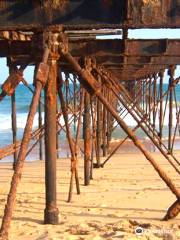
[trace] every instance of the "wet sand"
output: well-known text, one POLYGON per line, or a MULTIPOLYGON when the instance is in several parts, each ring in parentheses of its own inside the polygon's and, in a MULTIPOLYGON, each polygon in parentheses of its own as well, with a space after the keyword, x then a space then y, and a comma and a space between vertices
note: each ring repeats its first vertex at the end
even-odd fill
MULTIPOLYGON (((175 201, 175 197, 141 153, 131 151, 134 153, 123 153, 115 155, 103 168, 93 170, 93 179, 88 187, 83 186, 83 159, 79 159, 79 169, 81 188, 81 195, 77 195, 74 191, 72 203, 67 203, 70 174, 70 159, 59 159, 57 166, 57 202, 60 213, 60 224, 56 226, 48 225, 43 225, 43 216, 45 200, 44 171, 44 161, 26 162, 21 183, 18 189, 17 202, 10 231, 10 240, 60 240, 66 239, 72 240, 77 239, 81 240, 118 239, 125 239, 129 240, 136 239, 148 239, 152 240, 161 239, 180 239, 180 215, 175 219, 165 222, 161 221, 170 205, 175 201), (135 229, 140 226, 143 228, 144 232, 140 237, 135 234, 135 229)), ((0 163, 0 217, 2 217, 11 178, 13 172, 10 163, 0 163)), ((180 184, 180 179, 176 173, 169 165, 166 160, 157 153, 151 153, 154 157, 174 181, 179 188, 180 184)), ((180 159, 180 152, 176 152, 177 159, 180 159)))

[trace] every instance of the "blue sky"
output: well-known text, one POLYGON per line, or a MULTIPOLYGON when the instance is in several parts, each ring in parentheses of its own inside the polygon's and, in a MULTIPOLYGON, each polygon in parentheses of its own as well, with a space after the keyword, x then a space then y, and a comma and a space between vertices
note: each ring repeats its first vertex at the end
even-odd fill
MULTIPOLYGON (((176 39, 180 39, 180 29, 157 29, 159 30, 151 29, 141 29, 137 30, 129 30, 129 38, 142 39, 154 39, 163 38, 176 39)), ((0 58, 0 84, 4 82, 8 75, 8 69, 6 66, 6 59, 4 58, 0 58)), ((33 75, 33 67, 29 67, 25 70, 24 75, 25 79, 30 83, 32 83, 33 75)), ((176 73, 176 77, 179 76, 180 76, 180 66, 178 66, 176 73)), ((120 35, 119 37, 121 37, 120 35)))

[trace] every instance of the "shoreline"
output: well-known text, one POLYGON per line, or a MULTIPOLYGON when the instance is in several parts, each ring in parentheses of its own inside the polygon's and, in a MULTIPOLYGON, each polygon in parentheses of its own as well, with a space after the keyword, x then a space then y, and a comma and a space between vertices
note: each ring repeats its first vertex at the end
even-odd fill
MULTIPOLYGON (((116 156, 116 154, 131 153, 138 153, 140 152, 134 144, 131 139, 127 139, 125 143, 118 149, 114 156, 116 156)), ((62 141, 64 142, 60 142, 59 148, 58 150, 59 158, 65 159, 66 158, 70 158, 71 155, 68 143, 67 141, 62 141)), ((158 149, 155 148, 150 139, 142 138, 139 140, 143 143, 146 148, 150 153, 157 152, 158 152, 158 149)), ((39 155, 39 146, 37 143, 37 145, 32 151, 28 157, 27 156, 26 162, 32 162, 35 160, 33 159, 38 159, 39 155)), ((111 142, 110 143, 110 149, 109 153, 125 138, 120 139, 112 138, 111 142)), ((0 159, 0 164, 3 163, 12 163, 13 161, 13 155, 3 158, 5 159, 0 159)), ((174 144, 174 152, 180 150, 180 137, 177 137, 177 138, 174 144)), ((79 145, 83 150, 83 139, 80 139, 79 141, 79 145)), ((167 147, 168 145, 167 138, 163 138, 163 142, 167 147)), ((79 149, 78 156, 79 157, 83 157, 83 155, 79 149)), ((43 151, 43 159, 45 159, 44 152, 44 148, 43 151)), ((94 159, 96 158, 94 155, 94 159)), ((102 158, 102 153, 101 156, 102 158)))

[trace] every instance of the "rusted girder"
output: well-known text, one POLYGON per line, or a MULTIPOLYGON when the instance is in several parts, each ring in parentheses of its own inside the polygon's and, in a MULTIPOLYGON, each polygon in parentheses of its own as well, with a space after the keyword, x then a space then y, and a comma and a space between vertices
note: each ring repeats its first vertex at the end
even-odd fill
MULTIPOLYGON (((129 80, 143 78, 145 75, 152 74, 156 71, 166 69, 170 65, 174 65, 178 64, 180 59, 179 55, 180 41, 178 40, 167 40, 169 41, 163 39, 159 40, 129 40, 131 39, 122 40, 104 40, 88 41, 69 41, 69 47, 71 54, 75 57, 80 58, 84 56, 90 56, 95 57, 98 64, 102 64, 106 66, 113 71, 118 73, 119 78, 125 80, 129 80)), ((41 34, 36 34, 32 39, 32 41, 0 41, 0 56, 4 57, 11 56, 12 60, 14 57, 14 63, 17 64, 21 63, 25 60, 32 63, 39 61, 39 57, 41 54, 42 49, 39 45, 39 39, 41 39, 41 34), (33 52, 35 47, 37 50, 35 55, 33 52)), ((65 60, 66 59, 61 58, 61 66, 63 70, 67 70, 71 71, 70 67, 65 60)))
MULTIPOLYGON (((126 56, 136 57, 138 59, 146 63, 147 63, 147 57, 157 57, 164 54, 166 55, 161 58, 165 58, 168 56, 179 57, 180 39, 173 39, 169 40, 163 39, 147 40, 141 39, 137 40, 133 39, 128 39, 124 40, 118 39, 108 40, 104 39, 98 40, 98 38, 95 42, 94 40, 88 41, 75 41, 69 42, 69 50, 71 54, 75 57, 81 56, 82 57, 88 56, 111 57, 116 57, 125 55, 126 56)), ((37 47, 37 49, 41 49, 36 39, 30 41, 14 41, 10 42, 2 40, 0 40, 0 57, 7 57, 8 55, 15 56, 31 55, 33 47, 37 47)))
POLYGON ((180 210, 180 200, 176 200, 169 208, 166 215, 164 216, 163 220, 166 221, 170 219, 173 219, 174 218, 179 214, 180 210))
MULTIPOLYGON (((180 41, 176 39, 174 40, 167 40, 169 41, 163 39, 159 40, 132 40, 128 39, 124 40, 112 40, 70 41, 69 44, 70 53, 75 57, 79 59, 86 56, 91 56, 96 59, 97 64, 102 64, 115 72, 118 72, 119 77, 124 80, 129 80, 142 78, 144 76, 149 74, 153 74, 153 71, 158 71, 166 68, 170 65, 174 65, 179 64, 180 57, 179 56, 180 41)), ((35 34, 31 41, 0 41, 0 56, 5 57, 10 56, 12 60, 15 64, 19 64, 26 60, 27 61, 32 64, 39 61, 41 54, 42 49, 39 45, 39 39, 41 39, 41 34, 35 34), (34 54, 34 49, 37 49, 36 54, 34 54)), ((71 71, 70 66, 64 58, 60 58, 62 69, 71 71)))
MULTIPOLYGON (((111 1, 103 0, 81 0, 77 1, 67 0, 55 1, 51 0, 41 1, 28 1, 20 2, 16 0, 10 1, 2 0, 0 7, 0 29, 8 29, 12 30, 16 29, 25 30, 29 29, 34 30, 42 30, 45 24, 46 25, 64 24, 66 29, 79 29, 118 28, 149 28, 153 27, 156 28, 171 27, 171 28, 180 26, 180 21, 178 16, 179 2, 171 0, 160 0, 154 1, 150 0, 146 1, 142 0, 115 0, 111 1)), ((53 25, 54 31, 56 29, 53 25)))

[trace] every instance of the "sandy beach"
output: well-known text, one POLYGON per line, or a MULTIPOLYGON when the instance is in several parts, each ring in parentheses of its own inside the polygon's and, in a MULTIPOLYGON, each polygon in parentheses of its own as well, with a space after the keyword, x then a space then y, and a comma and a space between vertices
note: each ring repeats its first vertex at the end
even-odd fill
MULTIPOLYGON (((104 168, 94 169, 93 175, 93 179, 88 187, 83 186, 83 159, 79 159, 79 170, 81 186, 81 195, 76 195, 74 186, 73 199, 71 203, 67 203, 70 173, 70 159, 59 159, 57 162, 57 201, 60 214, 60 222, 58 226, 47 225, 43 225, 43 220, 45 201, 44 172, 44 161, 26 162, 21 183, 18 189, 17 201, 16 208, 11 226, 9 240, 64 240, 62 239, 77 240, 123 239, 131 240, 134 239, 149 239, 153 240, 160 239, 180 239, 180 215, 175 219, 165 222, 161 221, 165 214, 168 207, 175 201, 175 197, 170 191, 152 167, 141 153, 137 152, 132 154, 128 153, 117 154, 106 164, 104 168), (142 235, 135 235, 135 229, 140 226, 144 232, 142 235)), ((10 163, 1 163, 0 168, 0 217, 2 217, 11 178, 13 172, 10 163)), ((166 160, 161 157, 159 153, 151 153, 154 157, 169 174, 176 184, 180 186, 176 172, 172 170, 166 160)), ((177 159, 180 157, 180 152, 176 152, 177 159)))

